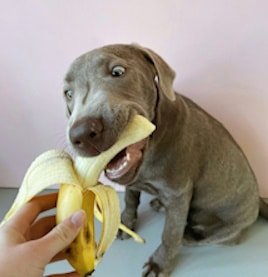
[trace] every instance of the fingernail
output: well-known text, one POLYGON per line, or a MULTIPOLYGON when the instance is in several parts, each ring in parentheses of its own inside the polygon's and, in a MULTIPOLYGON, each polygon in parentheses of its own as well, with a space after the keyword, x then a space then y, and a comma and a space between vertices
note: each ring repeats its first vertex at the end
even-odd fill
POLYGON ((78 210, 80 211, 77 211, 72 215, 70 219, 73 225, 74 224, 78 229, 78 227, 82 227, 80 226, 84 223, 85 217, 85 212, 82 210, 78 210))

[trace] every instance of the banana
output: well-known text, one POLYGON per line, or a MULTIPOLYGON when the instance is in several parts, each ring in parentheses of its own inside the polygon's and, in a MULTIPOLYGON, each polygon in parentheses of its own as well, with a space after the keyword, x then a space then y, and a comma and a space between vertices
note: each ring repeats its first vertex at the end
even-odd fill
POLYGON ((81 187, 66 184, 62 184, 59 191, 56 214, 56 222, 58 223, 62 221, 81 208, 85 210, 87 217, 87 219, 83 228, 79 233, 77 237, 73 243, 65 250, 65 254, 69 262, 76 270, 79 273, 83 276, 90 276, 94 270, 95 266, 95 249, 94 230, 94 226, 93 222, 94 218, 94 203, 95 195, 89 190, 82 190, 81 187))
POLYGON ((137 142, 147 137, 155 130, 155 126, 145 118, 139 115, 135 115, 120 136, 116 143, 107 150, 95 157, 77 157, 74 161, 68 153, 60 150, 50 150, 42 154, 34 160, 26 173, 21 186, 14 202, 1 223, 1 225, 5 224, 22 206, 36 195, 48 187, 55 184, 60 184, 59 192, 56 210, 56 223, 59 223, 76 211, 80 209, 84 209, 86 213, 87 217, 86 223, 79 233, 77 237, 65 251, 65 254, 68 261, 81 276, 90 276, 99 262, 114 240, 119 229, 127 233, 134 238, 137 242, 144 243, 144 240, 137 234, 120 223, 120 211, 119 200, 117 194, 113 188, 109 186, 105 186, 98 182, 99 176, 109 162, 122 150, 128 146, 137 142), (94 215, 102 224, 102 230, 98 243, 95 242, 94 227, 94 215))

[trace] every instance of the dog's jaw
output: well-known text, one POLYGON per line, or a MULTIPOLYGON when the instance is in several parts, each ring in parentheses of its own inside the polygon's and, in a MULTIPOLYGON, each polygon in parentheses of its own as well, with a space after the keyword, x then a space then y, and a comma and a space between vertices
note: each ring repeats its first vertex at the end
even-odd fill
POLYGON ((146 147, 147 141, 149 139, 144 139, 144 140, 129 146, 117 155, 106 167, 105 172, 106 177, 112 181, 116 182, 123 185, 127 185, 131 183, 135 178, 142 163, 143 159, 143 154, 146 147))

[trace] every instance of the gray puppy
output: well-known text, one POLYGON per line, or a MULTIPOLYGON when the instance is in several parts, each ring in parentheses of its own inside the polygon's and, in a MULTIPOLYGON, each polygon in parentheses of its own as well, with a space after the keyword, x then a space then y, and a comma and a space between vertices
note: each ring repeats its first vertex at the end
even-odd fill
MULTIPOLYGON (((146 263, 143 276, 169 276, 183 240, 189 244, 234 244, 238 242, 242 232, 256 220, 260 209, 267 217, 268 211, 267 205, 259 198, 256 178, 243 152, 225 128, 215 119, 192 101, 184 96, 175 93, 172 86, 175 74, 166 62, 154 52, 136 45, 109 45, 84 54, 74 61, 65 77, 64 91, 69 116, 68 139, 78 155, 87 156, 96 155, 112 146, 133 115, 140 114, 152 121, 157 127, 156 131, 147 139, 128 147, 113 159, 105 170, 106 176, 113 181, 126 185, 125 203, 126 207, 122 214, 122 222, 134 230, 137 217, 137 211, 141 190, 157 196, 151 203, 152 207, 157 210, 165 208, 165 222, 161 243, 146 263)), ((119 234, 124 239, 126 234, 119 234)))

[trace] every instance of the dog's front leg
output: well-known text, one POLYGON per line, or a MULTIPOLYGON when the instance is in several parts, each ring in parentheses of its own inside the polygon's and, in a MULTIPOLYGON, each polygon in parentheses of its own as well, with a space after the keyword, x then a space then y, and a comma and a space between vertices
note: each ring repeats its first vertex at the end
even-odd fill
MULTIPOLYGON (((133 230, 135 229, 135 227, 137 219, 137 211, 140 201, 140 191, 137 191, 126 188, 125 195, 125 208, 121 216, 121 220, 124 225, 133 230)), ((124 239, 129 238, 129 235, 121 231, 119 231, 118 236, 120 239, 124 239)))
POLYGON ((182 241, 187 219, 188 213, 189 208, 192 195, 192 189, 187 187, 180 196, 168 196, 165 200, 161 199, 165 207, 166 212, 164 229, 162 235, 162 242, 153 254, 145 265, 145 269, 142 276, 147 277, 163 277, 170 276, 170 272, 172 271, 174 261, 179 251, 179 247, 182 241))

